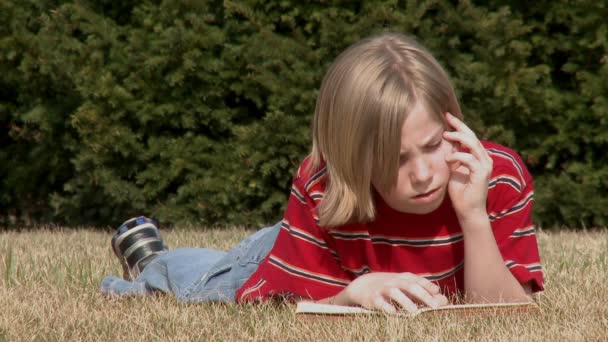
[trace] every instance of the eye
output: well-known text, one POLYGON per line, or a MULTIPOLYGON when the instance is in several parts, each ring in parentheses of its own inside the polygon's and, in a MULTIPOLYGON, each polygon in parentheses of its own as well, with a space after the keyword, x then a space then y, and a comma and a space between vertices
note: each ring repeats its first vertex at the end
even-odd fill
POLYGON ((438 141, 426 146, 425 149, 425 150, 430 151, 434 151, 438 149, 440 147, 443 140, 440 140, 438 141))

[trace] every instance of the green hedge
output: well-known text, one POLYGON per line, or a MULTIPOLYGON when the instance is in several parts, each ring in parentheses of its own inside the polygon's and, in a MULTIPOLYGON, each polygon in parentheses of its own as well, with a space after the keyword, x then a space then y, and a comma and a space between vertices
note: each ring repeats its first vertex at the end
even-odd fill
POLYGON ((4 225, 19 219, 74 225, 82 224, 113 225, 138 213, 153 216, 166 223, 262 225, 280 219, 287 197, 292 173, 310 148, 309 129, 316 95, 325 69, 342 49, 363 37, 382 31, 398 31, 416 36, 434 53, 452 76, 468 123, 484 138, 506 144, 520 152, 536 179, 536 221, 544 227, 605 226, 608 219, 608 156, 608 24, 608 5, 601 1, 489 1, 477 3, 472 1, 374 1, 360 2, 338 1, 62 1, 6 0, 0 3, 0 90, 0 200, 4 225))

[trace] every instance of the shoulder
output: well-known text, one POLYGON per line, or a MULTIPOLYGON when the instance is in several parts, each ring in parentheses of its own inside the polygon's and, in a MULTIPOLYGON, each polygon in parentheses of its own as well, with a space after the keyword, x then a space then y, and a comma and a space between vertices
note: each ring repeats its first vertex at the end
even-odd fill
POLYGON ((493 170, 488 185, 487 207, 489 216, 492 221, 502 217, 515 217, 511 215, 517 213, 529 215, 529 211, 522 210, 528 208, 533 199, 534 193, 532 181, 532 177, 526 167, 521 157, 513 150, 501 145, 492 142, 482 141, 483 145, 493 161, 493 170))
POLYGON ((520 155, 512 149, 496 143, 487 141, 481 141, 482 144, 492 159, 493 161, 493 169, 490 183, 498 181, 509 182, 513 183, 513 186, 517 187, 520 192, 532 182, 532 178, 523 161, 520 155))
POLYGON ((303 160, 294 176, 294 186, 298 187, 299 190, 308 194, 312 197, 318 196, 324 194, 327 174, 325 163, 321 163, 318 168, 312 169, 311 166, 311 156, 309 155, 303 160))

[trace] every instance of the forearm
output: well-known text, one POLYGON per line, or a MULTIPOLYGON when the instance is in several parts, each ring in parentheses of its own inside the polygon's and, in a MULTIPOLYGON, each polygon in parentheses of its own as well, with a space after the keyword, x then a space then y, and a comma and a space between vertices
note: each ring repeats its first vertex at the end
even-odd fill
POLYGON ((469 220, 460 220, 463 232, 465 261, 464 266, 466 299, 471 302, 518 302, 530 300, 524 289, 508 269, 503 260, 499 250, 487 215, 479 215, 469 220))

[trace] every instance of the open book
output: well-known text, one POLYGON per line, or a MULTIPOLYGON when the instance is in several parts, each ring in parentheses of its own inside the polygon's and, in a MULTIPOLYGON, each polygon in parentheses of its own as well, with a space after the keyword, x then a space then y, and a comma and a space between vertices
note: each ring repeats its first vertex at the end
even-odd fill
MULTIPOLYGON (((437 308, 422 307, 413 313, 403 311, 397 314, 405 316, 430 315, 447 315, 451 314, 465 316, 482 316, 487 317, 496 316, 525 314, 539 311, 539 306, 532 301, 527 303, 501 303, 479 304, 449 305, 437 308)), ((301 315, 307 315, 326 316, 324 315, 337 316, 383 314, 382 312, 369 310, 359 307, 344 306, 328 304, 322 304, 311 302, 298 302, 296 309, 296 314, 301 315)))

